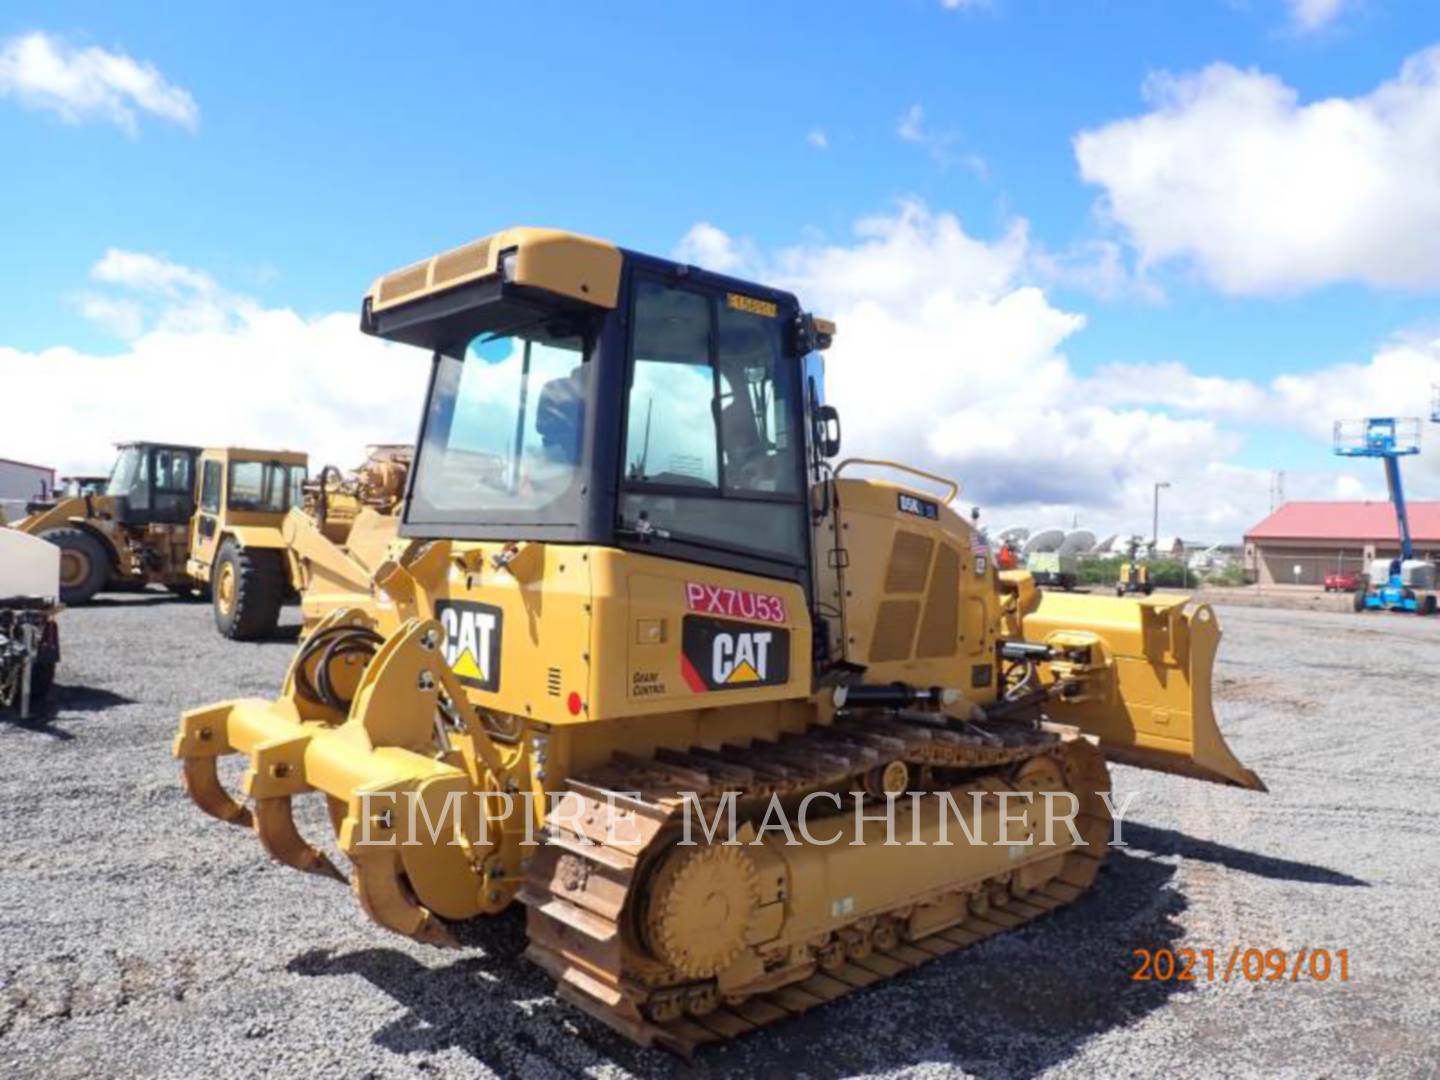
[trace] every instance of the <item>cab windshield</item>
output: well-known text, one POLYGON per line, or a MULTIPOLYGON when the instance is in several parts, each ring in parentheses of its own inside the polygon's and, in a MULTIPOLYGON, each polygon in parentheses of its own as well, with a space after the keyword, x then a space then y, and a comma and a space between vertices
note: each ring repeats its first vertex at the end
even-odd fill
POLYGON ((421 522, 451 522, 482 514, 519 515, 529 519, 553 517, 563 498, 579 483, 581 450, 587 411, 587 372, 584 338, 571 327, 546 322, 503 334, 483 333, 470 340, 461 357, 442 355, 439 360, 417 461, 409 518, 421 522))
POLYGON ((131 496, 144 482, 144 469, 146 458, 143 448, 134 446, 121 449, 112 469, 105 491, 106 496, 119 497, 131 496))

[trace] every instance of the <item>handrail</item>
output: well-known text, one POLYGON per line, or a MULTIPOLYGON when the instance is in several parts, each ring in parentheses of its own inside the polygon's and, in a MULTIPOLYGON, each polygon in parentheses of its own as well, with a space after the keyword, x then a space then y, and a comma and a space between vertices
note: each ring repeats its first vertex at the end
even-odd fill
POLYGON ((860 465, 888 468, 914 475, 949 488, 951 494, 944 500, 948 503, 959 497, 961 489, 959 483, 949 478, 941 476, 907 465, 883 459, 875 459, 855 457, 845 459, 835 466, 833 472, 837 477, 847 466, 860 465))

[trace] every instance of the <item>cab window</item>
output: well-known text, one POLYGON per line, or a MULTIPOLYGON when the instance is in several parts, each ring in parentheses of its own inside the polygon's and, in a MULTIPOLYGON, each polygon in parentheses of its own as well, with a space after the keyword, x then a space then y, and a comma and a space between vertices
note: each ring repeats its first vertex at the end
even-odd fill
POLYGON ((732 307, 727 303, 718 309, 719 418, 721 427, 726 491, 798 495, 800 450, 795 444, 789 417, 796 398, 795 373, 784 361, 780 319, 732 307))
POLYGON ((304 505, 304 486, 308 478, 308 470, 306 466, 291 466, 289 472, 290 481, 289 500, 289 507, 299 507, 304 505))
POLYGON ((557 322, 537 322, 503 334, 483 333, 470 340, 461 356, 440 356, 417 462, 410 521, 456 522, 478 513, 514 518, 557 519, 569 513, 573 493, 581 484, 581 463, 589 389, 584 337, 574 325, 557 322))
POLYGON ((627 426, 626 478, 632 482, 713 490, 719 487, 719 448, 713 404, 714 378, 711 362, 710 305, 704 296, 643 281, 639 286, 634 343, 634 361, 627 426))
POLYGON ((222 464, 215 460, 204 461, 203 467, 200 502, 203 511, 213 514, 219 514, 221 501, 222 464))
POLYGON ((154 480, 156 489, 167 492, 189 494, 193 491, 192 455, 185 451, 159 448, 154 451, 154 480))
POLYGON ((797 405, 792 365, 785 363, 782 322, 774 305, 728 294, 706 292, 639 277, 633 289, 632 348, 620 517, 622 529, 646 534, 657 531, 683 541, 797 562, 804 561, 804 514, 797 506, 802 494, 801 452, 793 418, 797 405))
POLYGON ((230 510, 281 513, 288 508, 287 499, 289 494, 290 472, 284 464, 256 461, 231 462, 227 505, 230 510))

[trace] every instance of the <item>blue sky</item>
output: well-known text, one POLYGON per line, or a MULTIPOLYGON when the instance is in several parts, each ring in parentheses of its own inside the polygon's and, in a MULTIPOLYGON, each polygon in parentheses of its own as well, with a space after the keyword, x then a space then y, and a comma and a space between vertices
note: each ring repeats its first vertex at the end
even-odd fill
MULTIPOLYGON (((1407 372, 1439 355, 1440 226, 1422 192, 1409 229, 1381 210, 1381 225, 1418 249, 1397 282, 1348 233, 1310 255, 1310 236, 1289 233, 1255 242, 1296 248, 1290 261, 1254 273, 1244 259, 1155 216, 1170 194, 1134 172, 1139 138, 1118 126, 1159 111, 1153 81, 1228 66, 1209 89, 1182 93, 1196 117, 1157 138, 1208 161, 1204 140, 1243 139, 1242 124, 1205 127, 1205 103, 1233 102, 1247 73, 1293 95, 1295 110, 1329 99, 1361 104, 1440 38, 1440 5, 1399 0, 1191 0, 1187 3, 900 0, 874 4, 423 4, 97 4, 8 4, 0 15, 0 49, 40 33, 66 64, 92 49, 150 70, 172 94, 155 102, 59 100, 16 61, 0 62, 0 186, 9 297, 0 315, 0 377, 18 389, 61 346, 95 360, 143 356, 174 305, 189 313, 171 328, 242 333, 252 310, 293 313, 305 325, 357 309, 362 290, 382 271, 513 222, 559 225, 653 252, 699 251, 756 273, 813 283, 819 301, 864 306, 832 276, 848 252, 901 259, 921 291, 1001 308, 1006 297, 1039 289, 1046 310, 1084 319, 1039 344, 1023 341, 1013 361, 1017 381, 1125 413, 1143 409, 1148 434, 1115 445, 1103 414, 1062 441, 1068 456, 1104 460, 1068 504, 1047 484, 1028 491, 1023 448, 959 449, 963 433, 914 444, 915 454, 956 470, 986 502, 1021 515, 1074 512, 1121 526, 1139 509, 1147 453, 1239 471, 1192 475, 1196 500, 1231 482, 1248 492, 1239 516, 1196 512, 1192 529, 1225 534, 1255 510, 1276 467, 1319 496, 1378 490, 1378 474, 1332 464, 1322 434, 1331 417, 1301 414, 1374 398, 1376 356, 1402 338, 1422 351, 1407 372), (1265 391, 1276 378, 1371 364, 1351 391, 1329 376, 1324 393, 1247 406, 1194 409, 1174 387, 1146 396, 1158 365, 1265 391), (95 297, 134 302, 135 282, 96 269, 111 249, 189 269, 210 284, 138 288, 144 312, 105 318, 95 297), (963 281, 936 235, 950 219, 989 253, 1022 228, 1024 253, 963 281), (879 216, 895 229, 903 205, 924 207, 910 241, 865 246, 855 223, 879 216), (1106 133, 1087 180, 1075 144, 1082 131, 1106 133), (1143 373, 1116 399, 1105 373, 1120 363, 1143 373), (1166 418, 1211 429, 1154 433, 1166 418), (725 243, 693 244, 702 222, 725 243), (198 289, 208 314, 189 311, 198 289)), ((965 352, 965 314, 920 349, 930 364, 1006 366, 1005 331, 989 356, 965 352)), ((1396 140, 1440 172, 1439 105, 1405 114, 1396 140)), ((1020 424, 1067 425, 1064 400, 1026 401, 1009 389, 993 405, 1020 424)), ((1265 155, 1310 154, 1303 140, 1278 136, 1233 166, 1241 179, 1296 167, 1265 155)), ((987 405, 956 378, 935 428, 987 405)), ((1429 402, 1423 380, 1374 402, 1416 414, 1429 402)), ((1178 214, 1232 213, 1210 194, 1178 191, 1178 214)), ((1411 486, 1440 495, 1440 474, 1426 455, 1411 486)), ((908 296, 894 296, 889 315, 900 328, 914 324, 908 296)), ((929 395, 925 365, 908 369, 911 394, 929 395)), ((0 444, 0 454, 25 458, 61 452, 0 444)), ((1316 236, 1336 214, 1316 192, 1316 236)), ((883 440, 886 422, 856 424, 861 437, 883 440)), ((869 378, 864 357, 845 356, 856 383, 869 378)), ((884 351, 879 329, 860 336, 884 351)), ((141 402, 124 419, 147 422, 141 402)), ((76 423, 105 417, 99 404, 76 423)))

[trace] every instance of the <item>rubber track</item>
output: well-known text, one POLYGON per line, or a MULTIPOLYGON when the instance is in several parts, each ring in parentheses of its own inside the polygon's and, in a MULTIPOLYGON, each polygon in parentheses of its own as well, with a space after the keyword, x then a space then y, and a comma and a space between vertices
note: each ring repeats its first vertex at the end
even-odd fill
POLYGON ((600 770, 569 780, 566 798, 577 800, 547 828, 546 843, 531 863, 520 899, 527 905, 528 957, 556 978, 559 996, 642 1045, 658 1045, 687 1057, 702 1044, 738 1036, 862 989, 1041 916, 1078 898, 1093 882, 1105 855, 1111 815, 1098 793, 1110 789, 1104 758, 1085 742, 1022 724, 936 726, 874 716, 845 719, 772 742, 656 754, 652 759, 619 755, 600 770), (949 927, 809 976, 709 1012, 660 1023, 645 1016, 637 1003, 648 992, 621 969, 624 954, 620 921, 645 850, 679 811, 682 790, 713 796, 736 790, 744 797, 797 793, 859 777, 870 768, 898 758, 914 765, 996 769, 1045 754, 1062 757, 1068 785, 1081 798, 1077 826, 1088 843, 1067 853, 1060 872, 1045 885, 949 927), (611 821, 612 805, 624 823, 611 821))

